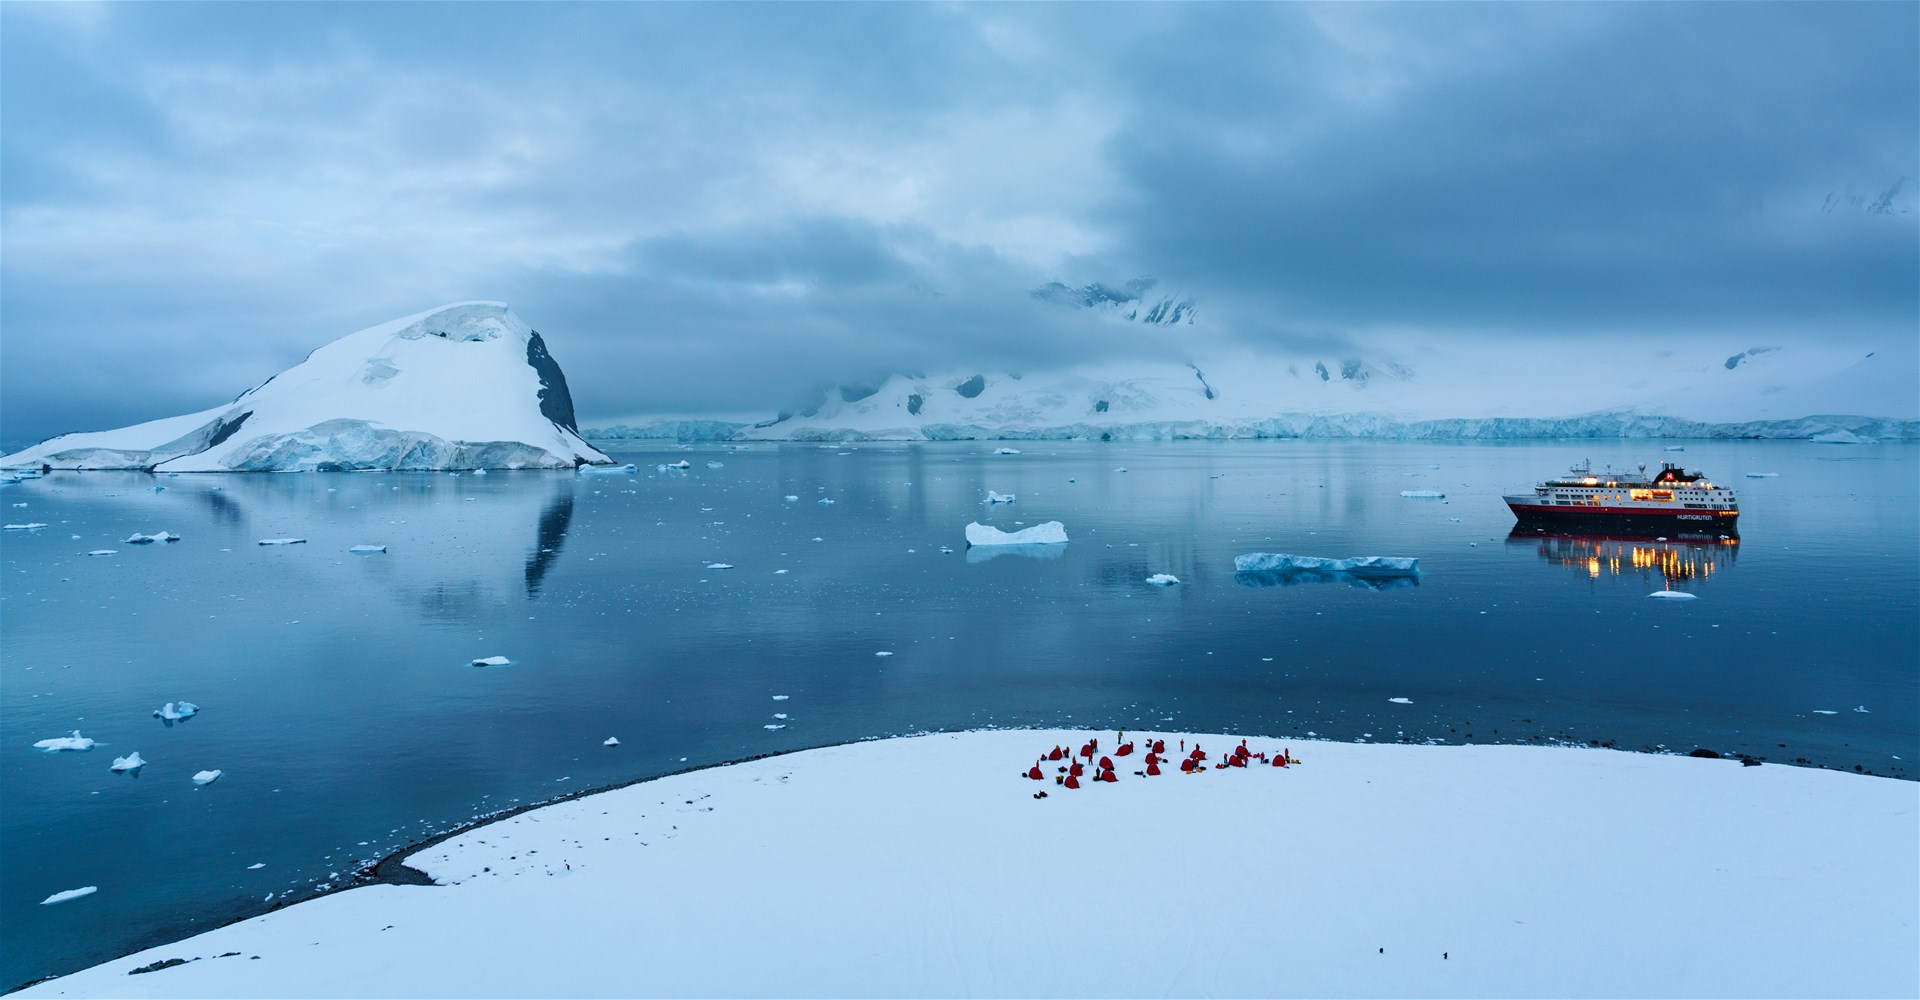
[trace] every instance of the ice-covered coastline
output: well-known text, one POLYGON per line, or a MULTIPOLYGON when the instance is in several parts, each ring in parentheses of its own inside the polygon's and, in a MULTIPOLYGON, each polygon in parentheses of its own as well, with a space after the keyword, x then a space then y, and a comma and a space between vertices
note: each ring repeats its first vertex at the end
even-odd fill
MULTIPOLYGON (((1920 962, 1911 947, 1920 913, 1920 784, 1777 765, 1563 748, 1250 741, 1254 751, 1290 748, 1301 764, 1136 777, 1143 751, 1118 758, 1121 781, 1074 790, 1021 777, 1037 755, 1114 733, 999 731, 923 736, 829 747, 670 776, 519 813, 413 852, 406 860, 439 886, 376 885, 340 892, 30 987, 20 996, 873 995, 1493 995, 1908 996, 1920 991, 1920 962)), ((1166 733, 1169 755, 1199 743, 1217 762, 1236 737, 1166 733)))
POLYGON ((1086 440, 1125 441, 1289 439, 1453 442, 1546 439, 1807 440, 1841 431, 1867 441, 1920 441, 1920 420, 1842 415, 1809 416, 1797 419, 1711 422, 1623 411, 1562 417, 1495 417, 1404 420, 1377 413, 1316 414, 1284 413, 1264 418, 1119 421, 1078 421, 1059 423, 919 423, 886 428, 868 428, 817 421, 761 426, 741 421, 672 419, 589 427, 582 432, 589 440, 613 444, 632 441, 675 441, 784 440, 810 442, 1016 440, 1086 440))

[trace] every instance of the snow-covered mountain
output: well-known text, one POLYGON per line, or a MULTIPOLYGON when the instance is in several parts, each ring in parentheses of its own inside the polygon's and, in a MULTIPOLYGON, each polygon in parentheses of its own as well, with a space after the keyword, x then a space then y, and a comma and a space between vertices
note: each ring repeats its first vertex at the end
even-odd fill
POLYGON ((566 380, 541 337, 501 302, 466 302, 443 306, 351 334, 314 351, 306 360, 219 407, 109 431, 66 434, 0 459, 0 467, 51 467, 63 469, 144 469, 178 472, 511 468, 564 468, 611 461, 580 438, 566 380))

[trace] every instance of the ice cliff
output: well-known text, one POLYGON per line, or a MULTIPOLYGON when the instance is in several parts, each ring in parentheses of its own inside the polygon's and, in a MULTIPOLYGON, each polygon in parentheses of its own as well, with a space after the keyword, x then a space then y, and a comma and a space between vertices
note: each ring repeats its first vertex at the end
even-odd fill
POLYGON ((611 461, 580 437, 566 380, 541 337, 501 302, 466 302, 444 306, 359 331, 317 349, 306 360, 219 407, 115 430, 62 435, 0 459, 0 467, 52 467, 62 469, 145 469, 170 472, 219 472, 402 469, 564 468, 611 461))

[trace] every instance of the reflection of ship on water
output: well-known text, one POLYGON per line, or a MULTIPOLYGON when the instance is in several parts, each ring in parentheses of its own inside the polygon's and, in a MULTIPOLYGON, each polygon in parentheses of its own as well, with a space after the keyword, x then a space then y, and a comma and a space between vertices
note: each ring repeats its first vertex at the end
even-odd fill
POLYGON ((1597 578, 1601 576, 1638 576, 1650 580, 1657 576, 1670 586, 1680 582, 1705 580, 1731 567, 1737 554, 1738 538, 1697 535, 1645 536, 1578 534, 1563 532, 1544 532, 1523 525, 1515 527, 1508 537, 1508 545, 1532 545, 1543 560, 1597 578))

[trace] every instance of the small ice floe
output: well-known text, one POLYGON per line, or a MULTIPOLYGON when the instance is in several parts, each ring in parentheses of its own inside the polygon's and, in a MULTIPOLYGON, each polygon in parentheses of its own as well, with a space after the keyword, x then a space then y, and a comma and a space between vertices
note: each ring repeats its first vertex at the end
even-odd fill
POLYGON ((771 696, 773 701, 782 701, 789 700, 790 696, 785 694, 778 694, 771 696))
POLYGON ((81 736, 80 732, 76 729, 68 736, 41 740, 33 744, 34 748, 49 752, 70 751, 87 751, 92 749, 95 744, 93 739, 81 736))
POLYGON ((786 495, 782 498, 786 502, 798 502, 800 498, 798 495, 786 495))
POLYGON ((1012 503, 1016 501, 1016 494, 1002 494, 989 490, 987 494, 986 504, 1012 503))
POLYGON ((155 485, 150 489, 155 493, 165 492, 166 487, 161 485, 155 485))
POLYGON ((1181 582, 1178 578, 1170 574, 1166 574, 1162 573, 1149 576, 1146 580, 1147 584, 1163 587, 1171 587, 1181 582))
POLYGON ((948 546, 942 545, 938 551, 943 554, 952 554, 955 550, 948 546))
POLYGON ((817 502, 821 505, 832 505, 835 501, 830 498, 822 498, 817 502))
POLYGON ((1777 478, 1780 474, 1776 472, 1749 472, 1745 474, 1747 478, 1761 479, 1762 478, 1777 478))
POLYGON ((97 886, 87 886, 85 887, 58 892, 41 901, 41 905, 49 905, 61 903, 89 895, 97 892, 97 886))
POLYGON ((48 527, 47 523, 33 522, 31 523, 9 523, 4 525, 4 530, 34 530, 48 527))
POLYGON ((1399 493, 1403 498, 1426 499, 1440 499, 1445 498, 1446 494, 1444 492, 1435 490, 1404 490, 1399 493))
POLYGON ((1297 572, 1302 571, 1336 573, 1347 573, 1355 575, 1410 575, 1418 573, 1417 557, 1368 556, 1337 559, 1277 553, 1249 553, 1235 557, 1235 569, 1241 572, 1297 572))
MULTIPOLYGON (((578 475, 612 475, 633 474, 637 473, 637 466, 633 464, 607 466, 581 465, 578 469, 578 475)), ((686 463, 682 462, 680 467, 685 467, 686 463)))
POLYGON ((1663 447, 1663 451, 1672 452, 1683 452, 1686 450, 1684 446, 1673 445, 1663 447))
POLYGON ((778 720, 787 720, 790 716, 786 713, 776 713, 772 716, 778 720))
POLYGON ((193 774, 191 781, 197 786, 204 786, 218 780, 223 774, 223 770, 215 769, 213 770, 203 770, 193 774))
POLYGON ((1388 699, 1390 703, 1401 704, 1410 704, 1412 703, 1410 699, 1405 697, 1393 697, 1388 699))
POLYGON ((705 568, 711 570, 722 570, 735 568, 732 564, 728 564, 723 562, 714 562, 716 563, 707 564, 705 568))
POLYGON ((265 863, 257 863, 247 866, 247 870, 257 870, 265 867, 265 863))
POLYGON ((890 657, 894 655, 892 651, 877 651, 874 655, 877 657, 890 657))
POLYGON ((995 450, 993 454, 998 455, 1018 455, 1023 453, 1018 449, 1007 447, 1000 447, 995 450))
POLYGON ((686 470, 691 468, 691 463, 684 459, 677 462, 666 464, 666 468, 671 469, 686 470))
POLYGON ((1831 710, 1812 710, 1814 714, 1833 715, 1838 715, 1837 711, 1831 710))
POLYGON ((114 758, 109 770, 116 772, 124 772, 136 770, 145 766, 147 762, 143 759, 139 752, 135 751, 127 756, 114 758))
POLYGON ((1448 520, 1453 523, 1460 523, 1462 518, 1455 516, 1457 517, 1449 517, 1448 520))
POLYGON ((297 544, 305 544, 308 540, 304 538, 276 538, 272 539, 260 539, 257 544, 261 546, 281 546, 297 544))
POLYGON ((706 465, 707 468, 711 470, 716 469, 720 469, 724 467, 724 463, 717 461, 709 461, 706 465))
POLYGON ((201 710, 195 703, 183 701, 167 703, 152 713, 153 717, 168 721, 177 721, 194 716, 201 710))
POLYGON ((474 469, 471 474, 474 476, 486 476, 489 474, 488 470, 483 468, 483 469, 474 469))
POLYGON ((765 724, 763 728, 770 731, 780 730, 785 728, 785 724, 765 724))
POLYGON ((386 554, 388 547, 384 545, 362 544, 350 547, 348 551, 353 554, 361 555, 386 554))
POLYGON ((153 534, 146 534, 134 533, 124 540, 124 544, 149 544, 157 542, 172 542, 180 540, 180 536, 167 531, 161 531, 153 534))
POLYGON ((1863 706, 1857 706, 1853 711, 1857 713, 1861 713, 1866 714, 1870 711, 1863 706))
POLYGON ((789 569, 779 569, 774 571, 774 575, 784 575, 789 573, 789 569))
POLYGON ((473 659, 470 665, 476 667, 489 667, 510 665, 511 661, 508 657, 496 655, 482 658, 473 659))
POLYGON ((1685 601, 1697 599, 1697 595, 1689 593, 1671 590, 1661 590, 1647 595, 1651 599, 1656 599, 1674 601, 1685 601))
POLYGON ((603 746, 612 747, 616 747, 620 745, 620 741, 615 737, 610 737, 603 741, 603 746))
POLYGON ((117 550, 107 549, 90 550, 85 554, 90 557, 99 557, 110 556, 116 554, 117 550))
POLYGON ((967 525, 965 531, 966 540, 970 546, 1045 544, 1062 544, 1068 541, 1063 522, 1050 521, 1009 533, 994 527, 973 522, 967 525))
POLYGON ((1116 473, 1124 473, 1129 470, 1124 466, 1122 467, 1116 467, 1113 471, 1116 473))

